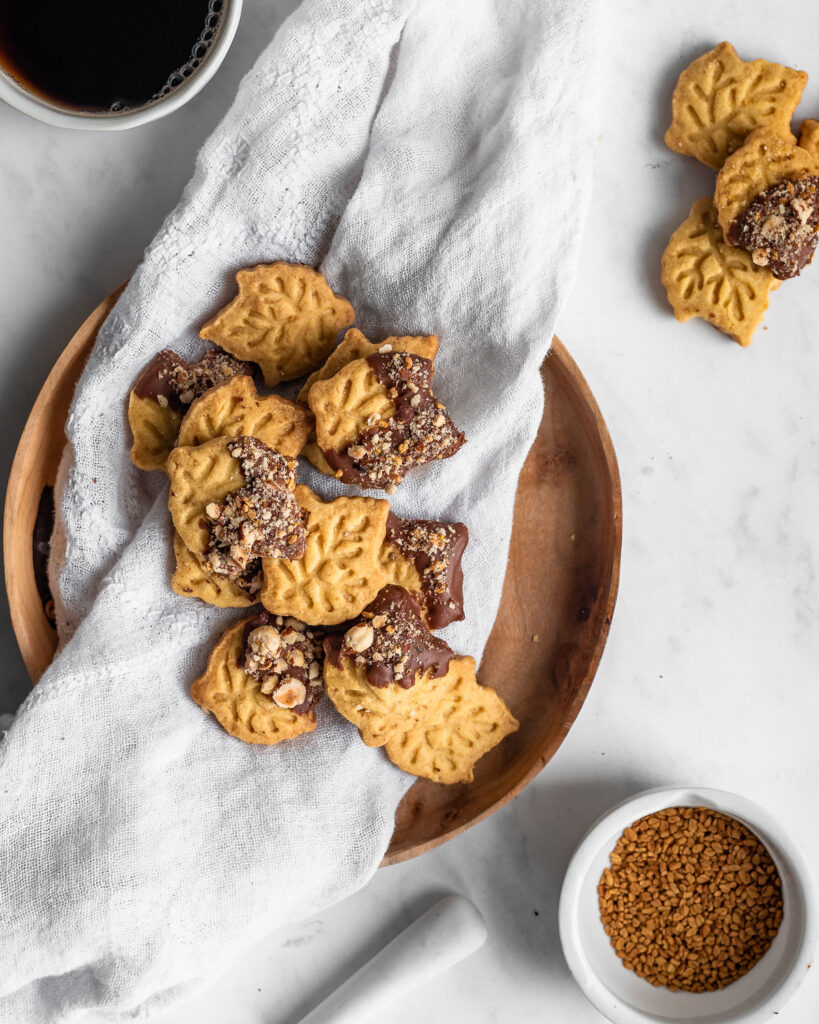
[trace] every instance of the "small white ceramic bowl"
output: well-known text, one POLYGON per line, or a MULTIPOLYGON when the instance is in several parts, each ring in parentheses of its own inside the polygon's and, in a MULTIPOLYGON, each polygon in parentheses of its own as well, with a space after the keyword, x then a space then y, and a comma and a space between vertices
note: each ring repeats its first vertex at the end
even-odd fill
POLYGON ((817 941, 816 893, 811 874, 804 857, 770 813, 745 798, 720 790, 687 788, 663 788, 644 792, 618 805, 593 826, 574 853, 564 880, 559 906, 559 928, 564 954, 577 983, 591 1002, 614 1024, 680 1024, 695 1021, 699 1024, 747 1024, 762 1021, 781 1008, 808 974, 817 941), (783 922, 773 944, 751 971, 724 989, 709 993, 672 992, 664 987, 656 988, 622 965, 603 929, 599 913, 597 887, 610 853, 625 828, 640 818, 668 807, 703 806, 723 812, 748 826, 765 845, 779 871, 783 894, 783 922))
POLYGON ((237 30, 242 8, 242 0, 223 0, 222 14, 216 35, 210 44, 208 52, 195 72, 168 95, 142 107, 121 113, 86 113, 61 107, 25 89, 0 66, 0 99, 25 114, 52 126, 91 131, 116 131, 135 127, 161 118, 180 108, 198 93, 217 71, 229 49, 237 30))

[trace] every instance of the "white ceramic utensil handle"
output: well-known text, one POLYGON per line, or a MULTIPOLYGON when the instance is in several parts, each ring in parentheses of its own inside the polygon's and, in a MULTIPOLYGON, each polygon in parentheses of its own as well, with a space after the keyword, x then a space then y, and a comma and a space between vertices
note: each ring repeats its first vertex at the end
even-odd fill
POLYGON ((477 950, 486 940, 486 926, 480 913, 470 901, 460 896, 450 896, 439 902, 401 933, 302 1020, 300 1024, 361 1024, 409 990, 427 981, 477 950))

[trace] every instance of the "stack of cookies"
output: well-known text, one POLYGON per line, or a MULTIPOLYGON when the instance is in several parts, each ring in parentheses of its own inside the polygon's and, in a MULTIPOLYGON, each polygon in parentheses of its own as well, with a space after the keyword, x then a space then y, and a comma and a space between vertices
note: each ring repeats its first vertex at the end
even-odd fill
POLYGON ((432 388, 438 340, 435 336, 391 337, 376 345, 352 327, 336 346, 337 335, 354 321, 354 310, 313 268, 276 262, 238 272, 238 296, 203 326, 200 337, 217 345, 194 364, 165 349, 150 362, 130 392, 128 413, 133 439, 131 458, 139 468, 167 472, 176 564, 171 584, 177 594, 221 607, 264 608, 225 631, 210 655, 205 673, 192 684, 192 697, 232 735, 250 743, 273 744, 316 729, 315 707, 325 690, 338 711, 357 726, 365 744, 384 747, 391 760, 407 772, 445 783, 471 781, 475 762, 519 725, 499 696, 476 681, 474 658, 456 655, 434 632, 464 617, 461 559, 469 537, 465 524, 398 518, 386 499, 352 494, 326 501, 297 479, 299 454, 322 472, 356 488, 393 494, 408 472, 454 455, 466 441, 432 388), (309 374, 295 401, 257 388, 256 373, 267 390, 309 374))
POLYGON ((791 131, 791 120, 807 80, 807 73, 763 60, 741 61, 731 44, 725 42, 697 59, 681 73, 672 99, 672 122, 665 141, 674 152, 691 155, 718 172, 714 194, 696 202, 682 225, 673 233, 662 259, 662 280, 677 319, 703 318, 744 346, 749 345, 768 305, 770 292, 783 281, 796 276, 813 258, 819 236, 819 121, 803 120, 798 143, 791 131))

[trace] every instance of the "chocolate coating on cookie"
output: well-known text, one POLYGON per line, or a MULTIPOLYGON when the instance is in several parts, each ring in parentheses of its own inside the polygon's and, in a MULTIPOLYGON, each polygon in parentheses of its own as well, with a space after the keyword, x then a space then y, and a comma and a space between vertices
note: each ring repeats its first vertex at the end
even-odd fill
POLYGON ((239 374, 252 374, 252 365, 238 360, 219 349, 210 349, 199 362, 189 363, 170 349, 166 349, 159 352, 144 369, 133 387, 134 394, 140 398, 153 400, 163 406, 182 412, 197 398, 211 388, 223 384, 239 374))
POLYGON ((434 366, 431 360, 404 352, 378 352, 365 359, 395 406, 395 414, 388 420, 379 420, 367 426, 345 452, 330 450, 324 453, 328 464, 339 473, 343 482, 365 488, 391 489, 401 482, 408 471, 417 466, 453 456, 465 442, 465 435, 456 428, 443 405, 436 399, 431 387, 434 366))
POLYGON ((418 676, 430 672, 433 677, 445 676, 454 653, 445 642, 432 634, 424 621, 418 601, 406 589, 393 585, 385 586, 363 612, 361 618, 344 633, 326 637, 324 641, 325 656, 339 669, 343 658, 364 669, 368 682, 375 687, 384 687, 394 682, 406 689, 414 685, 418 676))
POLYGON ((324 657, 323 640, 324 632, 294 619, 263 612, 245 621, 240 669, 259 682, 261 691, 279 705, 301 715, 311 711, 323 695, 323 678, 322 669, 324 657), (292 702, 300 697, 304 697, 298 704, 292 702))
POLYGON ((387 521, 385 544, 395 547, 406 559, 414 564, 421 581, 421 591, 428 624, 432 630, 442 629, 450 623, 464 619, 462 555, 470 538, 466 524, 419 520, 401 519, 391 512, 387 521))
POLYGON ((263 557, 297 559, 303 555, 306 547, 306 526, 308 517, 294 497, 296 460, 277 453, 255 437, 242 436, 227 443, 230 454, 240 462, 245 485, 227 495, 222 503, 212 502, 205 507, 211 537, 206 559, 211 569, 219 575, 237 577, 245 573, 251 560, 263 557))
POLYGON ((819 178, 807 174, 795 179, 777 183, 755 196, 746 209, 730 226, 727 241, 731 244, 748 250, 755 264, 769 267, 774 276, 780 279, 795 277, 812 260, 819 238, 819 178))

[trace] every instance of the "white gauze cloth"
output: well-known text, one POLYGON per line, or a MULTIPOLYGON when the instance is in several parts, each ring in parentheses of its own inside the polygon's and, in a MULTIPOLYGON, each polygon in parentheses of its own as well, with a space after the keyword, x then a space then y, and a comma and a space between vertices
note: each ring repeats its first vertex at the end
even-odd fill
MULTIPOLYGON (((434 333, 441 337, 435 388, 469 441, 454 458, 415 471, 392 498, 398 515, 465 521, 472 535, 465 557, 466 620, 444 634, 456 651, 480 657, 501 595, 517 477, 542 415, 541 365, 573 274, 591 182, 592 0, 446 0, 305 0, 244 79, 232 108, 199 154, 193 178, 102 330, 76 393, 67 427, 74 453, 64 461, 58 493, 59 541, 52 566, 63 644, 60 654, 19 711, 0 747, 0 1020, 45 1023, 70 1019, 91 1008, 119 1015, 161 1007, 241 948, 277 927, 320 911, 365 885, 389 844, 395 808, 412 780, 363 743, 325 699, 315 733, 270 749, 245 745, 226 734, 187 695, 217 635, 240 616, 171 592, 171 530, 164 474, 140 472, 129 463, 125 397, 150 356, 168 345, 189 358, 203 351, 196 328, 235 293, 234 271, 259 262, 290 260, 319 265, 332 287, 353 302, 361 329, 374 341, 391 334, 434 333)), ((302 477, 327 496, 339 492, 339 484, 302 468, 302 477)))

